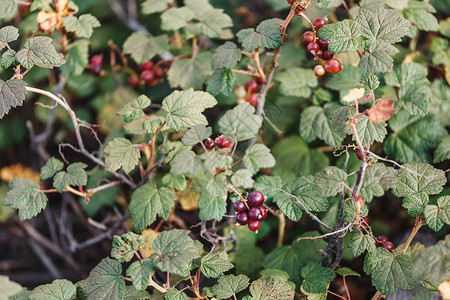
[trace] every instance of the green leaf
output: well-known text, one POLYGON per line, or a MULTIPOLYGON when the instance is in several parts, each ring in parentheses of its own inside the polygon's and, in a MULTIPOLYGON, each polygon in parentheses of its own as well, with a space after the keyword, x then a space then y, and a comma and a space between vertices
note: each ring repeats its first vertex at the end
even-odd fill
POLYGON ((194 18, 194 12, 187 7, 173 7, 161 13, 161 29, 165 31, 173 30, 177 30, 186 26, 188 21, 194 18))
POLYGON ((217 48, 212 58, 211 65, 213 70, 225 68, 229 69, 233 67, 240 61, 242 56, 241 51, 233 42, 226 42, 217 48))
POLYGON ((319 37, 330 41, 328 48, 331 52, 336 53, 347 52, 352 51, 356 51, 358 46, 358 42, 356 38, 360 36, 360 27, 358 22, 351 20, 343 20, 343 21, 330 24, 323 26, 318 32, 319 37))
POLYGON ((87 175, 84 169, 88 166, 84 163, 76 162, 78 163, 73 163, 68 166, 66 171, 60 171, 54 176, 53 185, 61 194, 65 190, 66 186, 82 186, 87 184, 87 175))
POLYGON ((202 89, 202 85, 206 80, 212 73, 211 64, 211 54, 208 52, 200 52, 193 58, 182 58, 177 60, 173 62, 167 74, 170 85, 173 88, 179 87, 183 89, 187 89, 192 88, 197 90, 202 89))
POLYGON ((437 205, 427 205, 424 210, 425 219, 428 226, 435 231, 440 230, 444 224, 450 225, 450 196, 442 196, 437 199, 437 205))
POLYGON ((130 103, 125 105, 121 110, 117 112, 117 115, 122 115, 124 119, 125 122, 129 123, 144 117, 144 114, 143 109, 147 108, 151 104, 151 100, 145 95, 140 95, 139 97, 134 100, 130 103))
POLYGON ((212 135, 212 129, 211 127, 207 127, 203 125, 196 125, 198 126, 191 127, 184 135, 181 140, 186 146, 193 146, 201 142, 212 135))
POLYGON ((25 90, 26 83, 21 80, 13 79, 6 81, 6 82, 0 79, 0 119, 2 119, 9 111, 12 107, 22 106, 25 99, 26 89, 25 90))
POLYGON ((447 135, 440 141, 434 153, 434 156, 433 163, 438 163, 450 159, 450 135, 447 135))
POLYGON ((87 66, 89 61, 89 41, 85 39, 78 39, 68 45, 68 52, 65 58, 67 62, 61 67, 62 73, 63 71, 64 76, 68 77, 72 75, 77 76, 82 74, 84 70, 87 66))
POLYGON ((329 78, 325 84, 326 88, 338 91, 346 90, 350 90, 354 88, 361 88, 362 86, 360 80, 360 69, 356 67, 350 65, 346 65, 338 74, 335 74, 329 78))
POLYGON ((401 38, 408 33, 410 27, 410 23, 402 17, 400 13, 395 10, 379 8, 375 10, 360 9, 359 13, 355 21, 360 24, 361 35, 368 39, 382 40, 389 43, 401 42, 401 38))
POLYGON ((167 51, 168 47, 168 38, 166 35, 162 35, 151 37, 143 33, 139 32, 135 32, 130 35, 127 39, 123 45, 123 52, 126 54, 130 54, 133 59, 139 64, 142 64, 148 61, 157 55, 162 54, 167 51))
MULTIPOLYGON (((384 139, 387 133, 386 127, 387 125, 384 121, 378 124, 372 123, 366 115, 363 115, 356 119, 356 127, 357 133, 361 142, 364 147, 368 147, 376 141, 383 142, 384 139)), ((353 140, 356 140, 355 136, 353 136, 353 140)))
POLYGON ((122 275, 122 265, 117 261, 109 258, 105 258, 91 271, 88 278, 78 283, 79 300, 92 299, 104 300, 111 299, 121 299, 124 297, 125 287, 125 281, 122 275))
POLYGON ((42 285, 35 288, 28 297, 31 300, 70 300, 75 299, 76 295, 76 288, 74 284, 67 280, 63 279, 61 280, 55 280, 50 284, 42 285))
POLYGON ((233 26, 233 22, 229 15, 223 13, 223 9, 208 9, 204 12, 200 13, 196 6, 194 13, 196 14, 195 19, 200 22, 196 23, 192 23, 188 24, 186 30, 195 34, 206 36, 210 38, 220 38, 222 32, 225 28, 233 26))
POLYGON ((152 298, 151 297, 147 291, 141 291, 137 290, 134 286, 127 286, 125 291, 123 300, 149 300, 152 298))
POLYGON ((223 251, 214 251, 216 252, 211 252, 206 255, 202 257, 201 262, 200 269, 203 275, 204 275, 208 278, 218 278, 223 276, 224 272, 228 271, 235 266, 229 261, 227 253, 223 251))
POLYGON ((208 191, 202 191, 199 199, 197 204, 200 210, 199 214, 199 218, 204 221, 210 220, 214 219, 218 221, 221 221, 223 217, 226 212, 226 195, 217 195, 211 196, 208 191))
POLYGON ((396 48, 387 42, 377 40, 377 41, 372 42, 365 52, 363 54, 359 63, 359 66, 361 70, 361 74, 364 76, 368 76, 374 73, 382 73, 391 72, 393 69, 393 61, 392 56, 399 52, 396 48))
POLYGON ((243 164, 251 173, 255 174, 262 168, 271 168, 275 166, 275 159, 271 153, 270 154, 270 149, 266 146, 262 144, 255 144, 246 150, 243 159, 243 164))
POLYGON ((149 183, 140 187, 133 192, 129 208, 133 226, 136 232, 140 232, 155 221, 157 215, 164 219, 167 219, 174 205, 174 202, 177 198, 173 191, 165 187, 162 187, 158 189, 154 183, 149 183))
POLYGON ((443 36, 450 37, 450 17, 448 17, 448 18, 444 20, 440 20, 439 23, 439 31, 443 36))
POLYGON ((422 215, 424 212, 425 208, 429 202, 429 197, 427 194, 423 193, 418 193, 416 194, 408 195, 403 199, 402 206, 408 210, 408 214, 413 217, 417 217, 422 215))
POLYGON ((161 181, 164 186, 174 189, 178 191, 183 191, 186 189, 187 185, 187 181, 184 175, 179 175, 173 176, 169 173, 168 173, 163 176, 163 177, 161 181))
POLYGON ((143 236, 136 234, 132 232, 125 233, 120 236, 116 235, 113 238, 112 244, 111 257, 117 260, 122 263, 125 262, 129 262, 133 257, 135 252, 141 248, 145 246, 145 244, 143 236))
POLYGON ((162 109, 167 111, 166 121, 168 126, 177 131, 183 128, 188 128, 197 125, 207 125, 208 123, 205 117, 202 113, 205 109, 215 106, 217 103, 216 99, 208 93, 199 91, 194 91, 192 88, 184 91, 174 91, 162 101, 162 109))
POLYGON ((16 13, 18 8, 18 4, 13 0, 0 0, 0 7, 2 8, 0 11, 0 19, 4 19, 8 20, 12 18, 13 18, 16 13))
POLYGON ((436 169, 428 164, 415 162, 404 164, 404 167, 398 171, 399 177, 399 181, 397 185, 393 190, 394 195, 398 197, 403 197, 420 193, 424 193, 430 195, 439 194, 443 188, 442 186, 447 182, 445 174, 442 170, 436 169), (411 173, 409 170, 413 171, 415 174, 411 173))
POLYGON ((341 135, 346 136, 346 135, 351 133, 352 132, 350 126, 346 123, 355 116, 356 112, 355 108, 352 106, 342 106, 334 110, 331 122, 331 126, 335 131, 341 135))
POLYGON ((140 154, 139 150, 136 146, 132 145, 128 139, 119 137, 109 142, 103 151, 108 155, 105 161, 105 167, 108 171, 112 172, 122 168, 124 172, 129 173, 135 168, 138 163, 140 158, 140 154))
POLYGON ((406 290, 410 290, 417 284, 413 278, 413 266, 414 266, 412 258, 408 255, 396 255, 381 247, 377 247, 375 251, 367 254, 364 263, 364 271, 371 276, 374 287, 383 294, 390 294, 394 292, 399 288, 406 290))
POLYGON ((7 43, 14 41, 18 39, 19 35, 18 29, 12 26, 6 26, 0 29, 0 50, 1 50, 6 47, 7 43))
POLYGON ((342 267, 335 270, 335 273, 342 276, 355 276, 360 277, 362 276, 358 273, 347 267, 342 267))
POLYGON ((372 201, 373 197, 380 197, 384 194, 384 190, 395 187, 397 183, 398 179, 398 171, 391 167, 387 167, 381 163, 376 163, 366 170, 366 175, 361 190, 362 197, 369 203, 372 201))
POLYGON ((259 279, 253 282, 250 286, 250 292, 253 300, 290 300, 294 299, 294 290, 288 281, 276 279, 272 277, 265 279, 259 279))
POLYGON ((133 262, 128 268, 125 274, 130 277, 133 285, 137 290, 144 290, 148 287, 150 276, 155 272, 155 268, 154 264, 152 260, 148 258, 143 258, 142 262, 138 261, 133 262))
POLYGON ((252 178, 253 175, 249 170, 245 169, 241 169, 237 171, 236 171, 231 178, 231 180, 232 184, 236 187, 242 187, 248 189, 253 187, 254 180, 252 178))
POLYGON ((151 14, 161 12, 167 9, 169 3, 172 3, 172 0, 145 0, 141 5, 141 13, 144 14, 151 14))
POLYGON ((256 180, 254 184, 254 189, 259 191, 263 193, 266 199, 266 201, 271 201, 272 199, 279 191, 274 189, 275 188, 280 188, 282 185, 282 181, 281 177, 277 176, 270 176, 262 175, 264 176, 259 176, 256 180))
POLYGON ((323 293, 327 292, 327 288, 329 284, 336 276, 336 275, 331 269, 321 266, 321 264, 312 262, 314 263, 310 263, 301 270, 301 274, 304 278, 302 285, 303 289, 308 292, 313 293, 323 293))
POLYGON ((311 106, 307 108, 301 113, 300 127, 299 129, 301 137, 308 143, 318 138, 322 139, 326 143, 334 148, 339 146, 343 140, 343 136, 333 129, 331 122, 333 115, 333 111, 339 106, 334 103, 327 103, 323 108, 315 106, 311 106))
POLYGON ((281 19, 273 18, 274 19, 269 19, 262 22, 257 26, 256 31, 252 28, 240 30, 236 35, 238 39, 242 44, 243 48, 250 52, 250 53, 254 51, 254 49, 258 47, 270 49, 278 48, 282 43, 282 39, 280 31, 280 25, 283 21, 281 19))
MULTIPOLYGON (((15 282, 10 280, 7 276, 1 275, 0 276, 0 295, 4 296, 3 300, 16 299, 18 298, 18 296, 26 293, 27 295, 32 292, 28 291, 19 284, 15 282)), ((22 297, 27 300, 28 300, 28 297, 22 297)))
POLYGON ((192 240, 188 235, 190 231, 177 229, 175 229, 168 231, 163 231, 157 236, 152 245, 152 249, 155 251, 151 258, 153 259, 158 269, 164 272, 168 272, 183 276, 188 265, 195 259, 200 257, 203 251, 203 248, 200 242, 192 240))
POLYGON ((347 177, 347 173, 340 169, 333 166, 331 166, 326 168, 322 171, 314 175, 314 181, 319 189, 319 195, 323 197, 330 197, 335 195, 343 191, 344 187, 343 183, 344 183, 347 177))
POLYGON ((357 257, 362 254, 367 250, 369 252, 374 252, 376 248, 376 244, 374 238, 368 234, 364 235, 356 231, 353 235, 349 244, 349 248, 350 248, 354 257, 357 257))
POLYGON ((58 159, 51 157, 41 169, 40 172, 40 179, 43 180, 49 179, 53 177, 57 172, 62 170, 64 166, 63 162, 62 162, 58 159))
POLYGON ((4 199, 2 204, 19 210, 19 217, 21 221, 32 218, 35 216, 46 207, 48 200, 47 196, 44 193, 40 192, 40 187, 39 183, 31 179, 19 178, 18 177, 9 182, 9 186, 11 190, 7 193, 4 199))
MULTIPOLYGON (((350 199, 346 201, 344 205, 344 221, 347 222, 351 222, 355 219, 357 211, 356 210, 356 205, 354 200, 350 199)), ((368 209, 366 205, 363 205, 360 210, 360 217, 364 217, 368 215, 368 209)))
MULTIPOLYGON (((299 204, 295 198, 281 191, 277 191, 277 192, 274 196, 273 200, 284 214, 291 220, 295 222, 297 222, 301 219, 303 212, 301 205, 299 204)), ((286 187, 288 194, 290 190, 290 186, 286 187)))
POLYGON ((280 93, 285 96, 290 96, 306 98, 310 96, 312 92, 312 88, 317 87, 318 83, 317 77, 316 77, 311 69, 295 68, 289 68, 280 74, 275 77, 275 80, 280 82, 280 93))
POLYGON ((144 129, 148 134, 153 135, 157 132, 158 128, 160 128, 162 124, 162 123, 161 119, 157 118, 154 119, 150 120, 147 120, 146 118, 142 124, 142 129, 144 129))
POLYGON ((436 11, 432 5, 428 3, 420 1, 410 1, 407 8, 402 11, 404 17, 410 21, 417 26, 420 30, 429 31, 438 31, 439 25, 436 17, 431 13, 436 13, 436 11))
POLYGON ((249 284, 249 278, 244 275, 236 275, 231 274, 229 275, 221 276, 218 280, 217 284, 211 287, 211 292, 217 296, 218 298, 225 299, 229 298, 233 295, 238 293, 246 289, 249 284))
POLYGON ((183 292, 176 290, 178 289, 172 288, 167 292, 163 296, 165 300, 187 300, 187 295, 183 292))
POLYGON ((249 139, 255 136, 258 132, 261 126, 262 122, 262 117, 255 114, 255 108, 246 102, 236 106, 231 110, 229 110, 219 119, 218 124, 221 133, 226 135, 230 137, 236 138, 236 141, 241 141, 249 139))
POLYGON ((52 43, 53 42, 52 38, 41 36, 31 38, 25 42, 24 49, 22 49, 15 55, 18 61, 24 68, 29 69, 34 65, 44 68, 49 68, 58 67, 65 63, 62 53, 58 53, 52 43))
POLYGON ((67 31, 75 33, 77 37, 82 38, 90 38, 93 33, 93 28, 100 27, 101 25, 99 21, 98 21, 96 17, 90 14, 84 14, 78 17, 78 18, 74 16, 70 16, 63 18, 64 27, 67 31))
POLYGON ((236 76, 234 72, 230 69, 226 69, 222 68, 224 69, 219 69, 215 70, 207 82, 208 85, 206 91, 211 94, 216 95, 222 93, 227 96, 229 96, 233 90, 236 80, 236 76))
POLYGON ((11 49, 11 50, 4 51, 0 59, 0 68, 1 66, 4 70, 5 69, 9 68, 12 64, 16 64, 16 53, 15 51, 11 49))
POLYGON ((193 151, 185 151, 175 156, 175 157, 171 162, 171 174, 174 176, 185 174, 189 174, 191 175, 195 174, 195 173, 198 168, 200 164, 200 161, 196 155, 193 151))

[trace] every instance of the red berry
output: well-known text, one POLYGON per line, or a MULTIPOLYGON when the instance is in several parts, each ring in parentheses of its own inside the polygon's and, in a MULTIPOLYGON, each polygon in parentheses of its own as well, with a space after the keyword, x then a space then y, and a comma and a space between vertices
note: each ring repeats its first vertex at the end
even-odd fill
POLYGON ((329 60, 333 58, 334 55, 335 54, 327 50, 324 50, 322 58, 325 60, 329 60))
POLYGON ((260 77, 255 77, 255 79, 258 84, 258 85, 262 85, 264 82, 264 80, 260 77))
POLYGON ((139 78, 137 76, 133 75, 129 77, 128 82, 131 87, 132 87, 136 86, 139 82, 139 78))
POLYGON ((103 54, 98 54, 100 55, 94 55, 90 60, 90 64, 94 65, 98 65, 101 66, 103 62, 103 54))
POLYGON ((319 77, 324 75, 325 74, 325 70, 323 66, 321 65, 317 65, 316 67, 315 65, 314 71, 316 76, 320 76, 319 77))
POLYGON ((378 238, 377 238, 379 243, 382 244, 386 243, 387 241, 388 243, 388 238, 385 236, 378 236, 378 238))
POLYGON ((237 98, 245 98, 247 96, 247 92, 243 85, 237 85, 235 89, 235 94, 237 98))
POLYGON ((258 105, 258 94, 250 94, 250 95, 247 99, 247 100, 251 105, 256 106, 258 105))
POLYGON ((247 196, 248 204, 248 205, 252 207, 256 207, 261 206, 264 202, 265 199, 263 194, 259 191, 253 191, 247 196))
POLYGON ((164 77, 164 73, 165 74, 163 69, 159 67, 158 67, 153 70, 153 71, 156 78, 160 78, 164 77))
POLYGON ((358 149, 356 154, 358 159, 361 160, 363 159, 363 156, 362 151, 361 151, 358 149))
POLYGON ((92 65, 88 67, 89 71, 95 75, 97 75, 97 76, 101 74, 102 70, 102 66, 100 65, 92 65))
POLYGON ((226 137, 225 135, 222 135, 218 136, 215 140, 215 142, 219 148, 225 148, 224 145, 226 141, 226 137))
POLYGON ((204 142, 205 147, 210 150, 214 148, 215 144, 215 141, 211 138, 207 138, 204 142))
POLYGON ((249 218, 247 213, 245 212, 241 212, 243 213, 239 213, 236 217, 236 220, 239 224, 244 225, 245 225, 249 222, 249 218))
POLYGON ((366 217, 363 217, 362 220, 362 224, 363 226, 367 226, 369 223, 369 219, 366 215, 366 217))
POLYGON ((154 86, 158 84, 159 82, 159 80, 155 78, 149 82, 148 85, 150 86, 154 86))
POLYGON ((394 248, 394 246, 392 242, 386 241, 388 242, 385 242, 382 246, 382 247, 391 252, 393 252, 394 248))
POLYGON ((149 70, 153 68, 153 62, 151 61, 149 61, 139 66, 141 70, 149 70))
POLYGON ((245 89, 246 91, 250 91, 250 93, 253 93, 257 91, 259 87, 259 86, 256 80, 252 79, 252 80, 247 81, 245 85, 245 89))
POLYGON ((266 219, 267 215, 267 210, 264 208, 260 206, 259 209, 261 212, 261 216, 262 216, 260 220, 262 221, 262 220, 266 219))
POLYGON ((303 35, 303 42, 307 44, 314 42, 315 37, 313 32, 311 31, 306 31, 303 35))
POLYGON ((257 221, 262 219, 262 214, 259 208, 260 207, 252 207, 249 212, 248 215, 250 220, 253 221, 257 221))
POLYGON ((325 25, 326 25, 327 22, 326 19, 322 18, 317 18, 314 22, 314 24, 317 30, 318 29, 319 29, 325 25))
POLYGON ((340 72, 342 68, 342 66, 339 60, 333 58, 325 62, 324 67, 326 72, 333 74, 336 74, 340 72))
POLYGON ((232 142, 230 141, 225 141, 222 146, 223 147, 218 146, 221 148, 229 148, 231 146, 232 142))
POLYGON ((323 51, 328 50, 329 41, 327 41, 321 38, 319 38, 317 42, 319 45, 320 49, 325 50, 323 51))
POLYGON ((260 228, 260 222, 258 221, 250 221, 248 225, 249 229, 257 233, 259 228, 260 228))
POLYGON ((247 208, 244 202, 240 200, 238 201, 236 201, 233 205, 234 210, 238 213, 246 212, 247 208))
POLYGON ((315 54, 316 57, 321 58, 322 58, 323 54, 323 50, 319 49, 315 54))
POLYGON ((314 42, 307 44, 307 51, 313 54, 314 54, 320 49, 318 44, 314 42))
POLYGON ((140 77, 142 81, 148 84, 154 79, 154 74, 152 70, 145 70, 141 73, 140 77))
POLYGON ((288 4, 291 5, 292 5, 295 0, 287 0, 288 4))

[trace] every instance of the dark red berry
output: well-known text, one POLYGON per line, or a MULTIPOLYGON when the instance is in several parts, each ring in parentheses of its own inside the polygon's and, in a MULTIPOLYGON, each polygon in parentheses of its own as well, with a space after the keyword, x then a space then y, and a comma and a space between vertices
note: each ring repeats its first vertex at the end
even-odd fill
POLYGON ((287 0, 288 4, 291 5, 292 5, 295 0, 287 0))
POLYGON ((257 207, 261 206, 264 202, 265 199, 263 194, 259 191, 253 191, 247 196, 248 204, 249 206, 253 207, 257 207))
POLYGON ((319 38, 317 42, 321 50, 322 49, 323 51, 328 50, 329 41, 327 41, 321 38, 319 38))
POLYGON ((262 85, 264 82, 264 80, 260 77, 255 77, 255 79, 258 84, 258 85, 262 85))
POLYGON ((165 74, 163 69, 159 67, 158 67, 153 70, 153 71, 156 78, 160 78, 164 77, 164 73, 165 74))
POLYGON ((94 55, 90 60, 90 64, 95 65, 102 65, 103 61, 103 54, 98 54, 100 55, 94 55))
POLYGON ((133 75, 129 77, 128 82, 131 87, 132 87, 136 86, 139 82, 139 78, 137 76, 133 75))
POLYGON ((154 74, 152 70, 145 70, 141 73, 140 77, 142 81, 148 84, 154 79, 154 74))
POLYGON ((260 206, 261 207, 258 207, 261 212, 261 216, 262 216, 260 220, 262 221, 262 220, 266 219, 267 215, 267 210, 264 208, 260 206))
POLYGON ((90 72, 94 74, 95 75, 100 75, 102 71, 102 67, 103 66, 99 65, 94 64, 96 65, 91 65, 89 68, 90 72))
POLYGON ((321 58, 322 58, 323 54, 323 50, 319 49, 315 54, 316 57, 321 58))
POLYGON ((249 212, 248 215, 250 220, 253 221, 257 221, 262 219, 262 214, 259 208, 260 207, 252 207, 249 212))
POLYGON ((205 147, 210 150, 214 148, 215 144, 215 141, 211 138, 207 138, 204 142, 205 147))
POLYGON ((360 152, 359 148, 356 153, 358 159, 361 160, 363 159, 363 155, 361 150, 360 152))
POLYGON ((257 106, 258 104, 258 94, 250 94, 248 98, 247 99, 248 102, 253 106, 257 106))
POLYGON ((322 57, 325 60, 329 60, 333 58, 334 55, 335 54, 327 50, 324 50, 322 57))
POLYGON ((257 91, 259 87, 259 86, 256 80, 252 79, 252 80, 247 81, 245 85, 245 89, 246 91, 250 91, 250 93, 253 93, 257 91))
POLYGON ((388 242, 385 242, 382 246, 382 247, 391 252, 393 252, 394 248, 394 246, 392 242, 386 241, 388 242))
POLYGON ((239 224, 244 225, 245 225, 249 222, 249 218, 247 213, 245 212, 241 212, 243 213, 239 213, 236 217, 236 220, 239 224))
POLYGON ((257 233, 259 228, 260 228, 260 222, 258 221, 250 221, 248 225, 249 229, 257 233))
POLYGON ((369 224, 369 219, 366 215, 366 217, 363 217, 362 220, 363 220, 362 224, 365 226, 369 224))
POLYGON ((318 44, 314 42, 307 44, 307 51, 313 54, 314 54, 320 49, 318 44))
POLYGON ((232 142, 230 141, 225 141, 222 146, 222 147, 219 148, 229 148, 231 146, 232 142))
POLYGON ((336 74, 340 72, 342 68, 342 66, 339 60, 333 58, 325 62, 324 67, 326 72, 333 74, 336 74))
POLYGON ((385 236, 379 236, 377 239, 379 243, 379 244, 383 244, 387 242, 388 242, 388 238, 385 236))
POLYGON ((314 24, 317 30, 318 29, 319 29, 325 25, 326 25, 327 21, 323 18, 317 18, 314 22, 314 24))
POLYGON ((247 208, 244 202, 240 200, 236 202, 233 205, 234 210, 238 213, 246 212, 247 208))
POLYGON ((139 66, 141 70, 151 70, 153 67, 153 62, 151 61, 149 61, 139 66))
POLYGON ((326 73, 324 67, 322 65, 318 65, 314 67, 314 71, 316 76, 320 76, 319 77, 324 75, 326 73))
POLYGON ((226 137, 225 135, 221 135, 219 136, 215 139, 215 143, 217 144, 219 148, 225 148, 224 145, 224 144, 226 141, 226 137))
POLYGON ((303 35, 303 42, 307 44, 314 42, 315 37, 313 32, 311 31, 306 31, 303 35))

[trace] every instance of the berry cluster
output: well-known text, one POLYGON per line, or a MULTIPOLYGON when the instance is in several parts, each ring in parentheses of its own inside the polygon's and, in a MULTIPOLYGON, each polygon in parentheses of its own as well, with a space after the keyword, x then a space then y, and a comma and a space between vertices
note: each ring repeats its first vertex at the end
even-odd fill
POLYGON ((259 191, 253 191, 247 196, 247 200, 245 202, 241 200, 236 201, 233 205, 233 207, 237 214, 236 217, 237 225, 248 225, 249 229, 257 233, 260 226, 260 221, 264 220, 267 216, 267 210, 262 207, 265 199, 264 195, 259 191))
POLYGON ((377 247, 381 247, 380 246, 391 252, 393 252, 395 247, 394 246, 392 242, 390 242, 386 236, 379 236, 376 243, 377 247))
POLYGON ((217 139, 208 138, 203 142, 204 144, 207 149, 212 150, 216 145, 221 149, 230 147, 232 143, 231 141, 227 141, 225 135, 221 135, 217 137, 215 138, 217 139))
POLYGON ((256 79, 251 79, 246 82, 245 87, 241 85, 237 85, 235 89, 235 93, 238 99, 236 103, 240 104, 246 101, 248 101, 251 105, 256 106, 258 105, 258 95, 257 91, 259 90, 260 86, 263 82, 262 78, 256 77, 256 79))
POLYGON ((98 54, 100 55, 96 55, 92 56, 88 65, 87 68, 91 73, 97 76, 101 75, 102 71, 103 55, 104 54, 98 54))
MULTIPOLYGON (((339 73, 343 67, 338 59, 333 58, 334 54, 328 50, 329 41, 317 37, 314 32, 310 31, 306 31, 303 35, 303 42, 307 44, 307 51, 315 56, 315 60, 319 60, 320 64, 315 67, 314 70, 316 76, 322 76, 326 73, 335 74, 339 73)), ((325 25, 326 25, 327 21, 326 17, 324 18, 317 18, 314 22, 314 26, 316 30, 318 30, 325 25)))
POLYGON ((152 61, 149 61, 139 66, 141 73, 139 77, 135 75, 130 76, 128 80, 130 86, 133 87, 140 83, 150 85, 148 86, 153 86, 155 85, 164 77, 165 73, 164 69, 160 67, 154 65, 152 61))

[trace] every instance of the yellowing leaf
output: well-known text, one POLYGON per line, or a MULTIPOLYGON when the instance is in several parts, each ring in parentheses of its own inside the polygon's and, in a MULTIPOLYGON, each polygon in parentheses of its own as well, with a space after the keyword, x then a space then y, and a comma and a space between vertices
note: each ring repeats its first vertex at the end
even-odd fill
POLYGON ((159 232, 150 228, 142 231, 141 234, 142 235, 144 239, 145 245, 139 249, 140 255, 141 253, 142 258, 149 258, 154 252, 152 248, 153 241, 154 241, 159 234, 159 232))
POLYGON ((363 88, 354 88, 350 90, 349 91, 347 95, 343 96, 342 100, 347 103, 351 103, 357 100, 362 98, 364 95, 365 89, 363 88))
POLYGON ((449 299, 450 299, 450 279, 444 282, 439 285, 439 292, 442 297, 444 300, 449 299))
POLYGON ((36 171, 31 169, 32 168, 25 167, 20 164, 16 164, 5 167, 3 167, 0 171, 0 179, 6 182, 10 182, 13 178, 18 177, 32 179, 38 182, 40 182, 40 176, 39 172, 36 171))
POLYGON ((389 120, 393 115, 395 111, 394 107, 394 103, 393 99, 389 98, 383 98, 377 102, 375 106, 369 109, 367 113, 369 120, 376 124, 389 120))
POLYGON ((182 192, 177 193, 177 197, 183 210, 188 211, 190 211, 194 210, 198 208, 197 203, 200 196, 199 192, 198 194, 193 188, 192 190, 192 185, 190 181, 188 181, 188 185, 186 189, 182 192))
POLYGON ((36 18, 36 20, 38 24, 40 30, 46 33, 51 34, 54 30, 58 29, 58 14, 54 11, 43 11, 39 12, 36 18))

